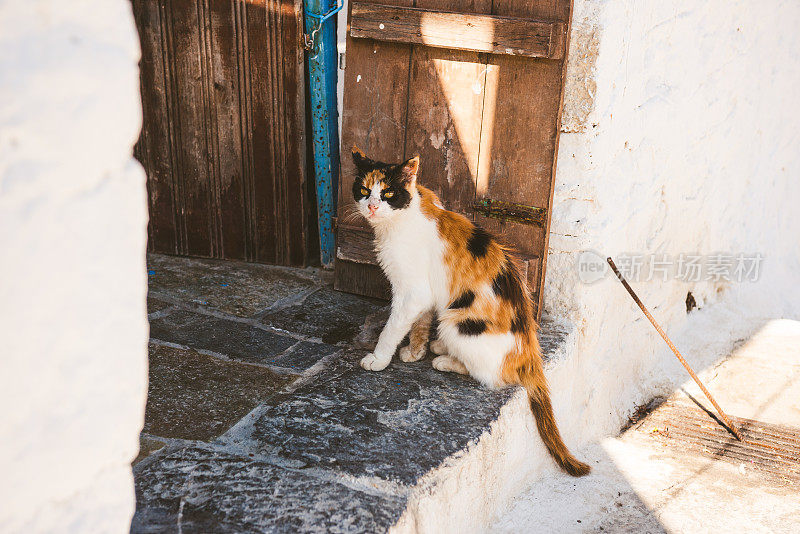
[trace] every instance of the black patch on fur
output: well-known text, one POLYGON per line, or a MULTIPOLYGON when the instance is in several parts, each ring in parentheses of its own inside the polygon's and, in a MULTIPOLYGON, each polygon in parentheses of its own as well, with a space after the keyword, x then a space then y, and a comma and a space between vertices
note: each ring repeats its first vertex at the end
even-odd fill
POLYGON ((499 297, 507 300, 511 300, 511 296, 517 284, 517 280, 516 280, 513 272, 507 268, 508 266, 504 265, 500 272, 497 274, 492 283, 493 292, 499 297))
POLYGON ((529 313, 527 309, 529 304, 525 294, 526 290, 517 267, 507 255, 506 259, 500 271, 495 277, 492 282, 492 289, 496 296, 510 303, 515 312, 511 325, 511 333, 522 333, 527 332, 529 326, 529 313))
POLYGON ((353 196, 357 203, 361 199, 369 197, 367 195, 362 194, 361 189, 363 182, 363 177, 359 178, 357 177, 353 184, 352 188, 353 196))
POLYGON ((362 173, 370 168, 375 162, 361 153, 353 150, 352 155, 352 159, 358 173, 362 173))
POLYGON ((525 289, 518 272, 516 268, 508 258, 505 263, 492 282, 492 287, 493 291, 498 297, 510 302, 515 310, 523 309, 526 304, 524 293, 525 289))
POLYGON ((524 314, 523 314, 518 311, 517 312, 511 324, 511 328, 510 329, 512 333, 523 333, 527 332, 528 328, 528 323, 525 318, 524 314))
POLYGON ((389 206, 395 209, 404 209, 410 204, 411 198, 410 192, 401 184, 390 181, 389 187, 383 190, 381 194, 381 199, 387 202, 389 206), (389 198, 385 197, 387 191, 392 191, 394 194, 389 198))
POLYGON ((481 334, 487 329, 487 325, 485 321, 481 320, 469 319, 460 322, 456 325, 460 334, 470 336, 476 336, 481 334))
POLYGON ((467 249, 475 258, 479 258, 485 256, 488 250, 488 246, 492 240, 492 236, 478 225, 474 226, 471 234, 467 242, 467 249))
POLYGON ((460 309, 469 307, 473 303, 475 299, 475 295, 473 291, 468 290, 462 294, 449 305, 448 309, 460 309))
POLYGON ((410 203, 411 195, 406 187, 406 183, 403 173, 403 164, 391 164, 373 160, 354 153, 353 158, 356 168, 356 174, 352 190, 354 199, 358 201, 367 197, 360 192, 366 175, 375 169, 383 174, 381 199, 385 201, 392 209, 405 209, 410 203), (393 191, 389 199, 385 196, 388 191, 393 191))

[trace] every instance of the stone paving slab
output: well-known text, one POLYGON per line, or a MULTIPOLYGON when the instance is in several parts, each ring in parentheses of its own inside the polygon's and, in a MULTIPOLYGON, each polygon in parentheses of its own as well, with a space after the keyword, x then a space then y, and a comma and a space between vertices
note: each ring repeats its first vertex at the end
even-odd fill
POLYGON ((402 497, 355 490, 335 480, 320 479, 299 471, 252 460, 246 455, 238 454, 212 445, 171 447, 136 467, 137 511, 133 519, 131 532, 136 534, 174 532, 197 533, 239 533, 251 532, 292 533, 305 532, 314 533, 379 532, 396 522, 406 505, 402 497))
POLYGON ((152 295, 148 295, 147 302, 147 311, 148 315, 152 314, 156 312, 164 310, 172 306, 172 304, 163 300, 159 299, 152 295))
POLYGON ((302 373, 318 363, 327 356, 343 350, 342 347, 321 343, 317 343, 301 341, 278 356, 265 362, 278 367, 285 368, 297 373, 302 373))
POLYGON ((253 422, 239 427, 224 436, 224 440, 259 456, 277 457, 293 467, 333 469, 357 477, 377 477, 391 482, 412 485, 423 475, 479 437, 497 417, 501 408, 514 392, 512 388, 494 391, 482 387, 468 377, 436 371, 431 366, 430 355, 420 362, 404 363, 396 360, 384 371, 377 373, 364 371, 357 364, 365 351, 351 351, 338 358, 331 368, 321 373, 317 379, 273 399, 273 403, 253 422))
POLYGON ((265 368, 229 362, 192 351, 151 344, 149 355, 149 385, 144 432, 161 437, 206 441, 219 436, 252 410, 291 381, 294 377, 278 375, 265 368))
POLYGON ((537 334, 544 361, 550 360, 559 347, 563 345, 569 332, 561 325, 547 318, 542 318, 537 334))
POLYGON ((186 310, 176 310, 168 315, 150 321, 150 334, 151 338, 203 350, 214 352, 239 361, 264 364, 272 361, 282 353, 297 343, 297 339, 254 326, 250 324, 193 312, 186 310))
POLYGON ((283 301, 289 300, 326 282, 330 275, 315 269, 293 269, 250 263, 175 257, 157 254, 148 254, 148 277, 150 290, 159 295, 192 305, 199 305, 221 312, 241 317, 249 317, 283 301))
POLYGON ((336 291, 329 287, 324 287, 305 298, 304 302, 265 314, 260 320, 264 324, 282 330, 298 333, 308 337, 320 339, 323 343, 336 344, 350 343, 359 333, 367 318, 388 305, 385 301, 353 295, 336 291))
POLYGON ((147 457, 166 446, 165 442, 161 440, 155 439, 141 435, 140 438, 140 442, 139 453, 132 463, 134 466, 147 457))

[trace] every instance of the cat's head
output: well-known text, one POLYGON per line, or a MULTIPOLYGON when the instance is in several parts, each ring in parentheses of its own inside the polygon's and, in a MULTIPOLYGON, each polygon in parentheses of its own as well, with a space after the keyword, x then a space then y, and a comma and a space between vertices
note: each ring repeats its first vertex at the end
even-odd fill
POLYGON ((376 224, 390 220, 400 212, 408 207, 416 194, 416 180, 419 164, 419 156, 414 157, 402 163, 396 164, 389 164, 373 160, 367 157, 361 150, 354 146, 352 150, 352 155, 356 170, 356 174, 352 190, 359 212, 372 224, 376 224))

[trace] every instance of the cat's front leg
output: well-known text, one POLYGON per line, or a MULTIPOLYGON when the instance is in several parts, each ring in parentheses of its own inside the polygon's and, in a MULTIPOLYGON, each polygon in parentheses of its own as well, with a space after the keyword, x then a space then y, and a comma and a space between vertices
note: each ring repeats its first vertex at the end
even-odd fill
POLYGON ((430 329, 433 317, 433 311, 429 310, 421 315, 417 321, 413 325, 409 337, 409 344, 401 349, 399 355, 402 362, 414 362, 420 360, 426 353, 427 346, 430 333, 430 329))
POLYGON ((429 299, 422 295, 394 296, 392 304, 392 309, 388 320, 380 335, 374 352, 367 355, 361 361, 361 365, 365 370, 380 371, 388 366, 397 347, 411 328, 415 321, 431 307, 429 299))

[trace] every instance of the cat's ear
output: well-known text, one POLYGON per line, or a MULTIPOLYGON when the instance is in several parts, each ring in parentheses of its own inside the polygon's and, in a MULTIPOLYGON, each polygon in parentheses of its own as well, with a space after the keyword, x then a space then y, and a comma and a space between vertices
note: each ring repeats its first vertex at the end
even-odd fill
POLYGON ((416 182, 417 175, 419 167, 420 157, 417 155, 408 160, 402 164, 401 169, 401 174, 404 182, 409 186, 414 186, 416 182))
POLYGON ((364 152, 355 145, 352 148, 352 155, 353 161, 356 167, 360 172, 366 169, 371 161, 364 153, 364 152))

